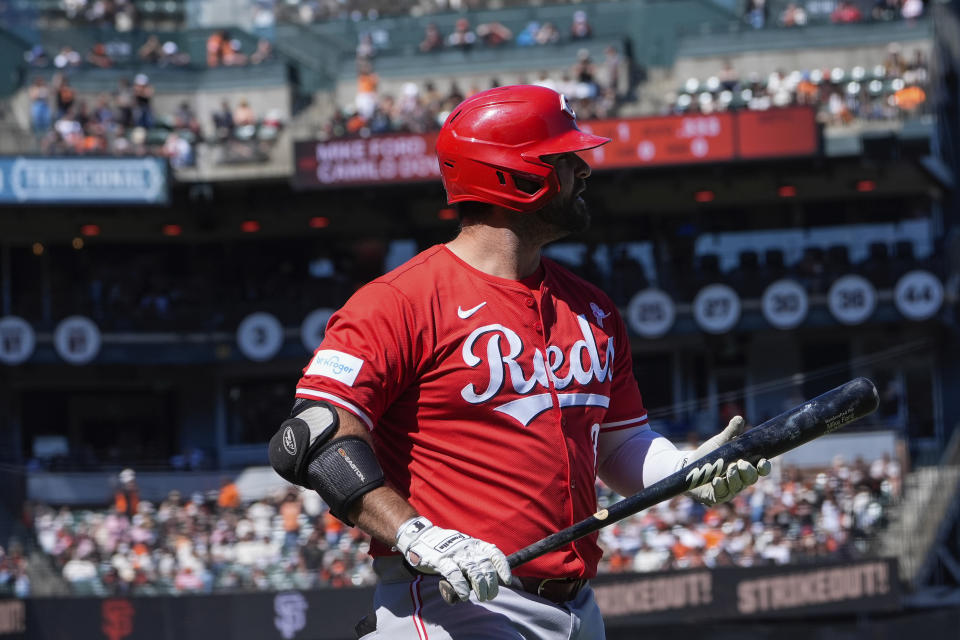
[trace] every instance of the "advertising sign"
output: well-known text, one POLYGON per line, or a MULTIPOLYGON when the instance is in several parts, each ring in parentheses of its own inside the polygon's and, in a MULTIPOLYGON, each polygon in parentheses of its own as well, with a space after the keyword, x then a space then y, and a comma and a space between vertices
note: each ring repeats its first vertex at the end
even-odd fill
POLYGON ((422 135, 416 134, 407 134, 336 140, 325 142, 299 142, 295 144, 295 154, 296 164, 294 185, 301 188, 317 188, 337 186, 438 180, 440 176, 439 167, 435 154, 436 133, 422 135))
POLYGON ((593 169, 682 164, 727 161, 734 160, 734 138, 733 113, 721 113, 710 115, 673 116, 649 118, 606 120, 580 123, 580 128, 584 131, 611 138, 611 143, 583 154, 593 169))
MULTIPOLYGON (((819 138, 813 110, 804 106, 758 112, 750 111, 582 121, 578 124, 583 131, 612 138, 607 145, 582 153, 594 170, 634 167, 665 166, 816 154, 819 147, 819 138)), ((360 138, 295 143, 295 172, 293 183, 298 188, 314 188, 431 181, 439 179, 439 167, 434 153, 436 134, 390 134, 360 138)))
POLYGON ((899 609, 899 587, 895 563, 888 559, 827 565, 733 568, 666 572, 615 577, 601 576, 591 581, 598 604, 609 627, 627 623, 651 624, 676 621, 790 617, 829 615, 845 612, 889 611, 899 609))
MULTIPOLYGON (((87 597, 47 597, 0 602, 0 632, 24 632, 28 638, 96 638, 104 640, 209 640, 213 638, 254 638, 266 640, 327 640, 355 638, 354 625, 371 610, 373 587, 222 594, 182 594, 177 596, 87 597)), ((896 562, 885 558, 834 563, 752 567, 729 567, 648 573, 603 574, 590 582, 607 628, 712 621, 748 621, 893 612, 902 609, 896 562)))
POLYGON ((819 144, 817 127, 812 109, 804 107, 789 107, 761 111, 747 110, 738 112, 737 143, 738 156, 742 159, 749 159, 811 155, 816 153, 819 144))
POLYGON ((166 160, 158 158, 8 157, 0 159, 0 204, 9 203, 31 204, 43 203, 78 204, 93 202, 100 204, 165 204, 168 200, 168 178, 166 160))

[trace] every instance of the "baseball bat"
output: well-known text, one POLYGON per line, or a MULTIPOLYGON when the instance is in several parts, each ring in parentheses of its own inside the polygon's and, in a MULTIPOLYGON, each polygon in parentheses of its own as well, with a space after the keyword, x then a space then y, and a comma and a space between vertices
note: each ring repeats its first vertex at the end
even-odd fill
MULTIPOLYGON (((548 536, 507 556, 510 567, 514 568, 629 516, 709 482, 726 471, 727 465, 739 459, 748 460, 755 464, 762 458, 773 458, 872 413, 880 402, 875 385, 868 378, 858 377, 761 424, 663 479, 571 526, 548 536)), ((440 592, 446 602, 452 603, 460 601, 449 582, 440 580, 440 592)))

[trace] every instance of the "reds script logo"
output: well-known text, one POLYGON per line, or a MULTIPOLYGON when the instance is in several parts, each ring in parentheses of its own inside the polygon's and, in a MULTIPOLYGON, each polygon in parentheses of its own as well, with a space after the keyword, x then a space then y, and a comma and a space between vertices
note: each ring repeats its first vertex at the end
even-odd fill
POLYGON ((488 381, 482 392, 472 382, 461 389, 462 398, 472 404, 484 403, 498 394, 503 387, 507 370, 514 391, 524 397, 496 406, 494 410, 509 415, 525 427, 539 414, 553 407, 553 397, 549 391, 551 382, 556 390, 560 406, 595 406, 607 408, 609 404, 609 395, 582 393, 558 393, 575 382, 582 386, 611 379, 614 356, 614 341, 612 337, 607 338, 605 359, 601 360, 599 350, 589 323, 581 314, 577 320, 583 339, 575 341, 566 355, 560 347, 549 345, 545 354, 537 348, 533 353, 533 372, 528 376, 516 359, 524 350, 522 339, 512 330, 500 324, 490 324, 475 329, 467 338, 462 347, 463 361, 473 369, 486 362, 488 369, 488 381), (480 337, 492 333, 486 347, 485 358, 474 353, 474 348, 480 337), (546 393, 530 394, 538 386, 544 389, 546 393), (559 372, 569 360, 565 376, 559 372), (506 342, 507 352, 503 351, 502 342, 506 342))

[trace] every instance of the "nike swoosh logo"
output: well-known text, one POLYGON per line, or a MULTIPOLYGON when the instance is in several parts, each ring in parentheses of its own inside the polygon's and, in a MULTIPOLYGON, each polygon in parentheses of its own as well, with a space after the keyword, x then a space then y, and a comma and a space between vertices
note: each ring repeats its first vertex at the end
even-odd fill
POLYGON ((484 301, 472 308, 465 310, 461 309, 463 308, 458 305, 457 314, 460 319, 466 319, 470 317, 486 304, 486 301, 484 301))

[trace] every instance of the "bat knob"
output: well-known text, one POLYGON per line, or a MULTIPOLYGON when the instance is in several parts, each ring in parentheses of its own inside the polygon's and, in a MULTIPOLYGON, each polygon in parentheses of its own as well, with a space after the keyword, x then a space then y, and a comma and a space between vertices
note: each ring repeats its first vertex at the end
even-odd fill
POLYGON ((444 601, 448 604, 455 604, 462 601, 450 582, 445 579, 441 579, 439 583, 439 591, 444 601))

